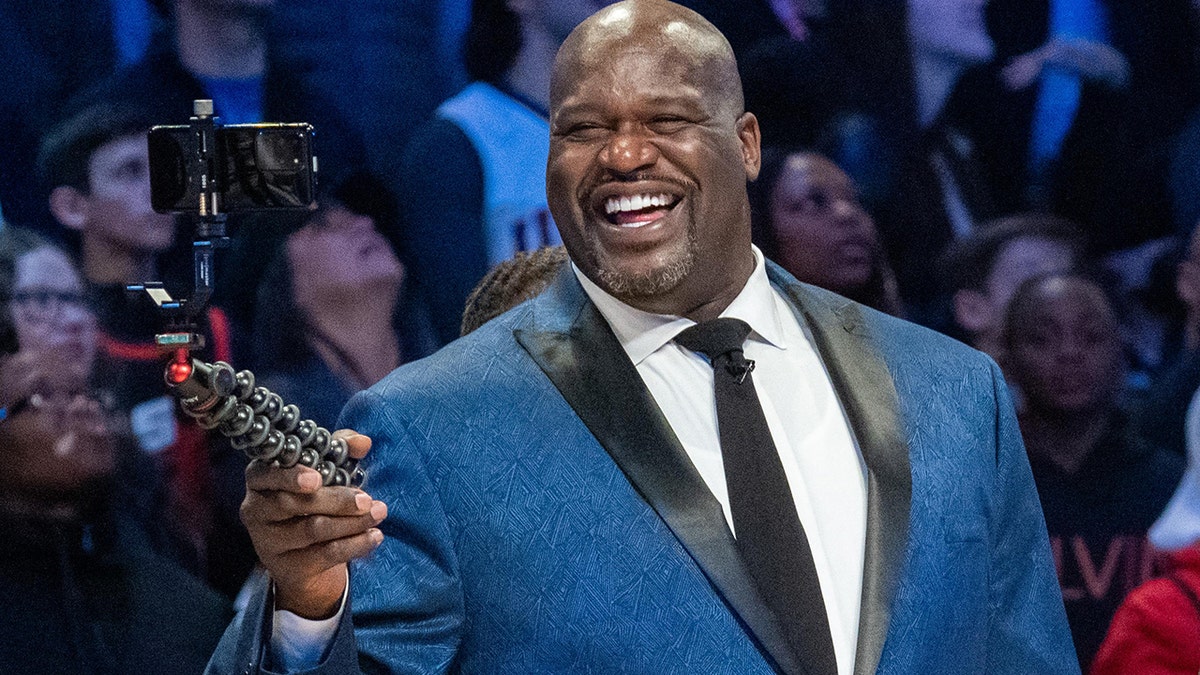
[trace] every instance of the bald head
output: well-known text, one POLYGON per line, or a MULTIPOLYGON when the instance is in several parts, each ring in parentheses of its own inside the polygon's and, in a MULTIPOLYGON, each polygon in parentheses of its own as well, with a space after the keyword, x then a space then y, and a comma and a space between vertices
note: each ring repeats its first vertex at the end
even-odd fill
POLYGON ((580 75, 611 62, 615 53, 643 51, 650 54, 671 55, 679 68, 705 74, 701 80, 708 90, 708 94, 724 102, 735 117, 744 109, 742 87, 733 51, 723 34, 701 15, 685 7, 666 0, 626 0, 606 7, 579 24, 563 43, 557 55, 551 80, 551 106, 553 110, 580 75))

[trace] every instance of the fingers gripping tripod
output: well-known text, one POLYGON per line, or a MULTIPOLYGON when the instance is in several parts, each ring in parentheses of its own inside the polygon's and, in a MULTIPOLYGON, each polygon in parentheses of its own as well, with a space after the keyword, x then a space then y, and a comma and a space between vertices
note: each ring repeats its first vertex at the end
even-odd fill
POLYGON ((216 168, 219 160, 215 140, 216 120, 212 115, 212 102, 196 100, 189 130, 196 135, 193 155, 189 159, 196 167, 198 205, 194 213, 196 237, 193 244, 194 266, 194 290, 191 299, 174 300, 158 282, 127 286, 129 291, 148 295, 168 321, 168 329, 154 337, 160 351, 174 355, 166 368, 164 379, 185 413, 205 429, 214 430, 231 439, 231 444, 251 458, 290 467, 300 464, 319 471, 324 485, 361 486, 366 474, 349 454, 347 444, 309 419, 302 419, 297 406, 284 403, 280 396, 255 383, 255 377, 249 370, 236 371, 226 362, 207 363, 191 356, 191 350, 203 347, 204 337, 196 332, 194 320, 212 295, 213 251, 228 244, 225 234, 225 215, 220 209, 221 177, 225 174, 216 168))

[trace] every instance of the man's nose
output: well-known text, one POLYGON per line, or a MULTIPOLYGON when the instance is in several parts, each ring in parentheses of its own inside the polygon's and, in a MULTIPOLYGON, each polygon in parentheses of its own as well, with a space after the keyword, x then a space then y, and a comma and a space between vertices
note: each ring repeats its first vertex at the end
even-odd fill
POLYGON ((645 133, 634 129, 618 130, 609 140, 600 153, 600 162, 603 167, 617 174, 628 174, 651 167, 657 162, 660 155, 658 148, 645 133))

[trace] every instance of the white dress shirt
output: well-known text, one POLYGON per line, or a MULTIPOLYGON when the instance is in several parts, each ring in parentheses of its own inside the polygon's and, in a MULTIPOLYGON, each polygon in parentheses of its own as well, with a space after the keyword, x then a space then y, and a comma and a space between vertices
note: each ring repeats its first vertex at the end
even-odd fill
MULTIPOLYGON (((853 673, 860 609, 866 525, 866 470, 829 377, 809 338, 788 304, 769 284, 762 255, 755 247, 756 267, 745 287, 720 316, 740 318, 753 328, 743 353, 757 364, 752 377, 813 555, 831 631, 839 675, 853 673)), ((574 268, 575 274, 612 329, 711 492, 722 505, 730 531, 734 531, 719 444, 712 368, 705 358, 672 342, 673 337, 696 322, 682 317, 651 314, 628 306, 605 292, 574 268)), ((335 632, 338 617, 313 623, 288 612, 276 611, 271 643, 277 665, 298 670, 316 665, 335 632)))
MULTIPOLYGON (((753 328, 744 348, 745 357, 756 362, 752 377, 812 552, 823 595, 840 675, 849 675, 853 670, 860 610, 866 524, 866 470, 831 381, 811 341, 789 305, 769 283, 762 254, 755 247, 756 267, 745 287, 720 316, 742 319, 753 328)), ((635 366, 707 486, 721 504, 732 532, 733 526, 717 428, 713 370, 705 357, 673 343, 674 336, 696 322, 682 317, 651 314, 626 305, 599 288, 576 268, 575 272, 586 293, 597 306, 635 366)))

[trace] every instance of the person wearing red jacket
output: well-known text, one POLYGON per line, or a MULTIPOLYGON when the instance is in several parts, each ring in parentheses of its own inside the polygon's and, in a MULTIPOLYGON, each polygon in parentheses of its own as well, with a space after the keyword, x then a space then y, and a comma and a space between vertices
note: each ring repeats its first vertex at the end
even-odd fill
POLYGON ((1116 613, 1089 673, 1095 675, 1135 673, 1146 675, 1185 673, 1192 675, 1200 671, 1200 392, 1193 396, 1186 420, 1188 466, 1175 494, 1149 532, 1150 541, 1155 547, 1169 555, 1169 564, 1163 576, 1146 582, 1129 594, 1116 613))

